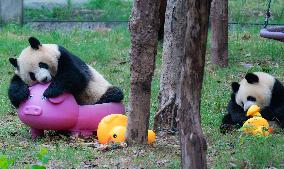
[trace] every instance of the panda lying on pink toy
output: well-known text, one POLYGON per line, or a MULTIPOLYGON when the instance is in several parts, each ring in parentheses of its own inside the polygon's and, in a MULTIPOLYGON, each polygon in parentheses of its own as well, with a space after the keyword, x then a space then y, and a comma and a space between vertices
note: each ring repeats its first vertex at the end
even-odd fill
POLYGON ((18 110, 18 114, 21 120, 26 124, 31 127, 32 138, 43 135, 44 130, 68 130, 75 134, 80 134, 87 137, 97 130, 98 125, 102 118, 110 114, 124 114, 124 106, 121 102, 123 99, 123 92, 117 87, 112 85, 100 74, 93 68, 71 53, 61 46, 54 44, 41 44, 36 38, 32 37, 29 40, 30 46, 24 49, 21 53, 18 59, 10 58, 9 61, 16 69, 9 88, 8 95, 11 102, 18 110))

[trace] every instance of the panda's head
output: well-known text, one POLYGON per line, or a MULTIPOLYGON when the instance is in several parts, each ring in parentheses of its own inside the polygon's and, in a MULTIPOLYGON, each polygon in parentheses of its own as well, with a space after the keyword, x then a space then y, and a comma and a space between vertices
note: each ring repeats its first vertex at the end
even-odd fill
POLYGON ((260 72, 256 72, 254 73, 250 73, 246 74, 245 78, 239 83, 237 82, 233 82, 232 84, 232 88, 233 92, 235 95, 235 99, 236 103, 244 109, 244 111, 248 111, 247 110, 251 105, 255 104, 262 108, 266 106, 269 106, 271 99, 273 87, 276 79, 272 76, 266 73, 260 72))
POLYGON ((40 83, 46 83, 50 82, 55 75, 57 71, 58 61, 60 54, 58 47, 58 45, 54 44, 41 44, 39 40, 33 37, 32 36, 29 40, 30 46, 29 46, 22 51, 18 59, 13 58, 9 58, 10 63, 16 68, 15 72, 26 84, 31 85, 32 85, 39 82, 40 83))

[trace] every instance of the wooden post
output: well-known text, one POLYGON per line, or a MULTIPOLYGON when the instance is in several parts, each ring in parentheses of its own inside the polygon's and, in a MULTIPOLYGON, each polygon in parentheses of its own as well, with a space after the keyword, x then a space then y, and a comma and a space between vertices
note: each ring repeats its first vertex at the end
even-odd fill
POLYGON ((160 130, 173 132, 177 130, 177 123, 176 119, 177 115, 177 110, 179 103, 178 97, 179 93, 180 80, 181 64, 181 59, 184 54, 184 43, 186 27, 186 12, 188 11, 187 0, 168 0, 167 4, 164 29, 165 31, 163 47, 162 63, 160 83, 159 100, 159 109, 154 118, 154 130, 160 130))
POLYGON ((155 58, 157 51, 158 36, 159 22, 159 9, 160 1, 156 0, 134 0, 132 12, 129 25, 131 36, 130 66, 131 76, 130 85, 129 108, 128 121, 126 135, 127 142, 130 144, 135 143, 140 143, 147 144, 147 131, 149 126, 150 108, 151 85, 152 77, 154 72, 155 64, 155 58))
POLYGON ((0 0, 0 23, 6 23, 12 21, 16 21, 22 23, 23 23, 23 0, 0 0))
POLYGON ((205 58, 208 27, 211 0, 187 0, 189 9, 187 13, 187 24, 185 38, 185 54, 182 58, 181 82, 180 91, 180 105, 178 113, 180 130, 180 140, 182 159, 182 168, 187 169, 207 169, 206 158, 206 154, 207 146, 205 138, 202 131, 201 125, 200 112, 201 92, 203 79, 205 58))
POLYGON ((214 0, 212 1, 211 14, 211 19, 212 33, 211 46, 212 44, 211 51, 211 57, 212 63, 221 67, 227 67, 228 65, 228 0, 214 0))

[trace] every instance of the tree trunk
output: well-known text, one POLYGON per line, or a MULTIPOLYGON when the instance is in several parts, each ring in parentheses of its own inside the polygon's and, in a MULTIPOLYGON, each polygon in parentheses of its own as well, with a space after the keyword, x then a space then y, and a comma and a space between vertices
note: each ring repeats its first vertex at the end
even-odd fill
POLYGON ((160 24, 159 28, 158 37, 159 40, 163 39, 164 35, 164 31, 165 17, 166 8, 167 4, 167 0, 160 0, 159 16, 160 20, 160 24))
POLYGON ((207 147, 205 138, 202 132, 200 117, 200 111, 201 93, 204 70, 207 37, 210 8, 210 0, 187 0, 189 9, 187 15, 187 25, 185 37, 185 54, 182 58, 181 84, 180 89, 180 105, 178 114, 180 130, 180 140, 182 156, 182 168, 199 169, 207 168, 206 159, 206 151, 207 147))
POLYGON ((228 65, 228 0, 214 0, 212 1, 211 14, 211 19, 212 33, 211 46, 212 44, 211 51, 211 57, 212 63, 221 67, 227 67, 228 65))
POLYGON ((156 114, 154 118, 154 130, 158 130, 175 131, 177 127, 176 117, 177 113, 178 102, 177 98, 179 94, 178 91, 180 83, 181 58, 184 54, 184 42, 186 26, 186 13, 188 9, 186 0, 168 0, 167 5, 165 19, 165 25, 164 29, 165 31, 163 49, 162 63, 160 83, 159 100, 159 110, 156 114))
POLYGON ((129 104, 129 108, 128 121, 126 135, 127 140, 129 144, 136 143, 147 143, 147 130, 149 125, 150 107, 151 85, 152 77, 154 72, 155 64, 155 58, 157 51, 157 43, 159 23, 159 7, 160 3, 156 0, 135 0, 133 7, 129 25, 131 36, 130 68, 131 74, 129 104))

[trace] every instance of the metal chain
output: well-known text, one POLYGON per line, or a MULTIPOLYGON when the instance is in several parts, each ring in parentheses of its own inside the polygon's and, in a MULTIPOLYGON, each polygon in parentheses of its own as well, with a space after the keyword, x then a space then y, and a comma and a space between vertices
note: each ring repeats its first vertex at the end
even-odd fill
POLYGON ((271 16, 270 8, 271 4, 271 1, 273 0, 268 0, 268 6, 265 16, 264 28, 266 28, 267 27, 269 23, 269 19, 271 16))

